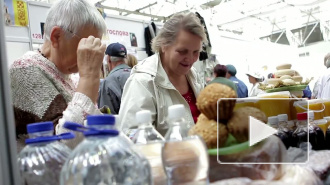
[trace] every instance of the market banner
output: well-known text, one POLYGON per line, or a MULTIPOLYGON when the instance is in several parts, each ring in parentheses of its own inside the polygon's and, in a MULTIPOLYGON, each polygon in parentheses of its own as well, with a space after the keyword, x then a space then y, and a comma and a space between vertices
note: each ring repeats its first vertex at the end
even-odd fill
POLYGON ((28 24, 28 15, 27 4, 25 1, 17 0, 4 0, 4 16, 6 25, 25 26, 29 25, 28 24))

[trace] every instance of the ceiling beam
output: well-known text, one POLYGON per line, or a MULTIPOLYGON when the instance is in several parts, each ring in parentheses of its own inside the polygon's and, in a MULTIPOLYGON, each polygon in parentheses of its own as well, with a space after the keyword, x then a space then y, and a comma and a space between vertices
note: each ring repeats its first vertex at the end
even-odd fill
POLYGON ((210 0, 212 1, 208 1, 208 2, 201 5, 199 6, 203 9, 206 9, 214 7, 218 5, 223 1, 221 0, 210 0))
POLYGON ((114 7, 106 6, 103 5, 99 3, 97 3, 97 7, 98 7, 102 8, 116 11, 121 12, 125 12, 129 14, 133 14, 149 17, 154 18, 160 20, 166 20, 166 17, 155 15, 139 12, 133 11, 128 10, 114 7))
MULTIPOLYGON (((137 9, 132 12, 140 13, 141 10, 148 8, 157 4, 157 1, 153 3, 138 9, 137 9)), ((124 15, 122 16, 126 16, 130 14, 132 14, 128 12, 124 15)))
POLYGON ((276 5, 275 4, 276 8, 270 7, 272 8, 267 8, 267 10, 262 12, 252 13, 243 14, 242 17, 227 21, 223 22, 222 22, 218 25, 224 25, 238 22, 239 21, 243 21, 251 18, 252 17, 258 17, 262 16, 276 12, 277 9, 281 9, 283 10, 283 9, 291 7, 291 5, 288 5, 284 3, 280 3, 276 5))

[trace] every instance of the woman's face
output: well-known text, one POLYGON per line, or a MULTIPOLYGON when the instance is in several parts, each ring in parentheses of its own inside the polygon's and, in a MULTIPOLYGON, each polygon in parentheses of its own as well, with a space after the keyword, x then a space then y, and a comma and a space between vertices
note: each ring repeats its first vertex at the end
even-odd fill
POLYGON ((253 84, 256 83, 256 79, 253 77, 249 75, 248 74, 249 82, 253 84))
POLYGON ((93 36, 96 38, 100 38, 101 40, 102 35, 98 32, 96 28, 92 27, 85 27, 87 28, 83 29, 78 33, 76 35, 72 34, 72 36, 69 32, 70 38, 64 37, 63 36, 60 42, 57 54, 59 56, 55 57, 59 60, 56 63, 57 67, 62 73, 67 74, 76 73, 78 72, 77 61, 77 51, 78 45, 81 39, 84 38, 88 38, 89 36, 93 36))
POLYGON ((162 47, 162 63, 164 68, 167 73, 171 73, 167 75, 174 75, 178 76, 187 74, 192 66, 197 60, 199 58, 199 54, 202 43, 202 39, 198 36, 183 30, 181 30, 178 34, 176 39, 174 43, 171 45, 166 47, 162 47))

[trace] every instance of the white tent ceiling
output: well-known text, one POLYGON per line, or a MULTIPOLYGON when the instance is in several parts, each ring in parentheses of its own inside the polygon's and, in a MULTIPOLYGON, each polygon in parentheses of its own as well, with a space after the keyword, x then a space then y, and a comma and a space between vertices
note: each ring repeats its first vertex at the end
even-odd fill
MULTIPOLYGON (((242 36, 246 38, 255 40, 262 37, 271 36, 267 39, 278 42, 283 34, 291 44, 300 45, 305 44, 305 40, 315 32, 315 27, 322 31, 324 40, 329 40, 330 24, 329 25, 330 15, 330 0, 90 0, 96 5, 104 8, 105 13, 109 14, 126 16, 149 21, 163 21, 167 19, 173 14, 177 12, 192 11, 198 11, 204 18, 207 24, 218 27, 221 32, 231 33, 242 36), (296 33, 291 30, 302 28, 301 32, 297 31, 296 33), (272 34, 280 33, 273 37, 272 34), (308 25, 312 26, 307 29, 308 25)), ((50 1, 57 1, 55 0, 47 0, 50 1)))

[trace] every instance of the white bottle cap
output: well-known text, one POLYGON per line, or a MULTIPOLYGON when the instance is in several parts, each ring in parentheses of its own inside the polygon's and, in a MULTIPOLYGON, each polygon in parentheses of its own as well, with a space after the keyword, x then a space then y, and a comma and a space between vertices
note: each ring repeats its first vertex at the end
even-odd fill
POLYGON ((148 110, 141 110, 143 111, 138 111, 136 114, 136 119, 138 123, 151 123, 152 119, 151 116, 151 112, 148 110))
POLYGON ((185 113, 185 110, 184 105, 180 104, 176 104, 178 105, 173 105, 168 107, 168 119, 177 119, 183 117, 184 117, 185 113))
POLYGON ((314 119, 314 112, 312 111, 308 111, 308 115, 309 119, 315 120, 314 119))
POLYGON ((120 123, 120 119, 119 115, 113 115, 115 118, 115 124, 117 127, 120 123))
POLYGON ((277 116, 270 116, 272 117, 268 117, 268 123, 271 125, 277 125, 278 124, 278 120, 277 116))
POLYGON ((288 115, 286 114, 281 114, 277 116, 278 118, 278 120, 279 122, 284 121, 288 121, 288 115))

